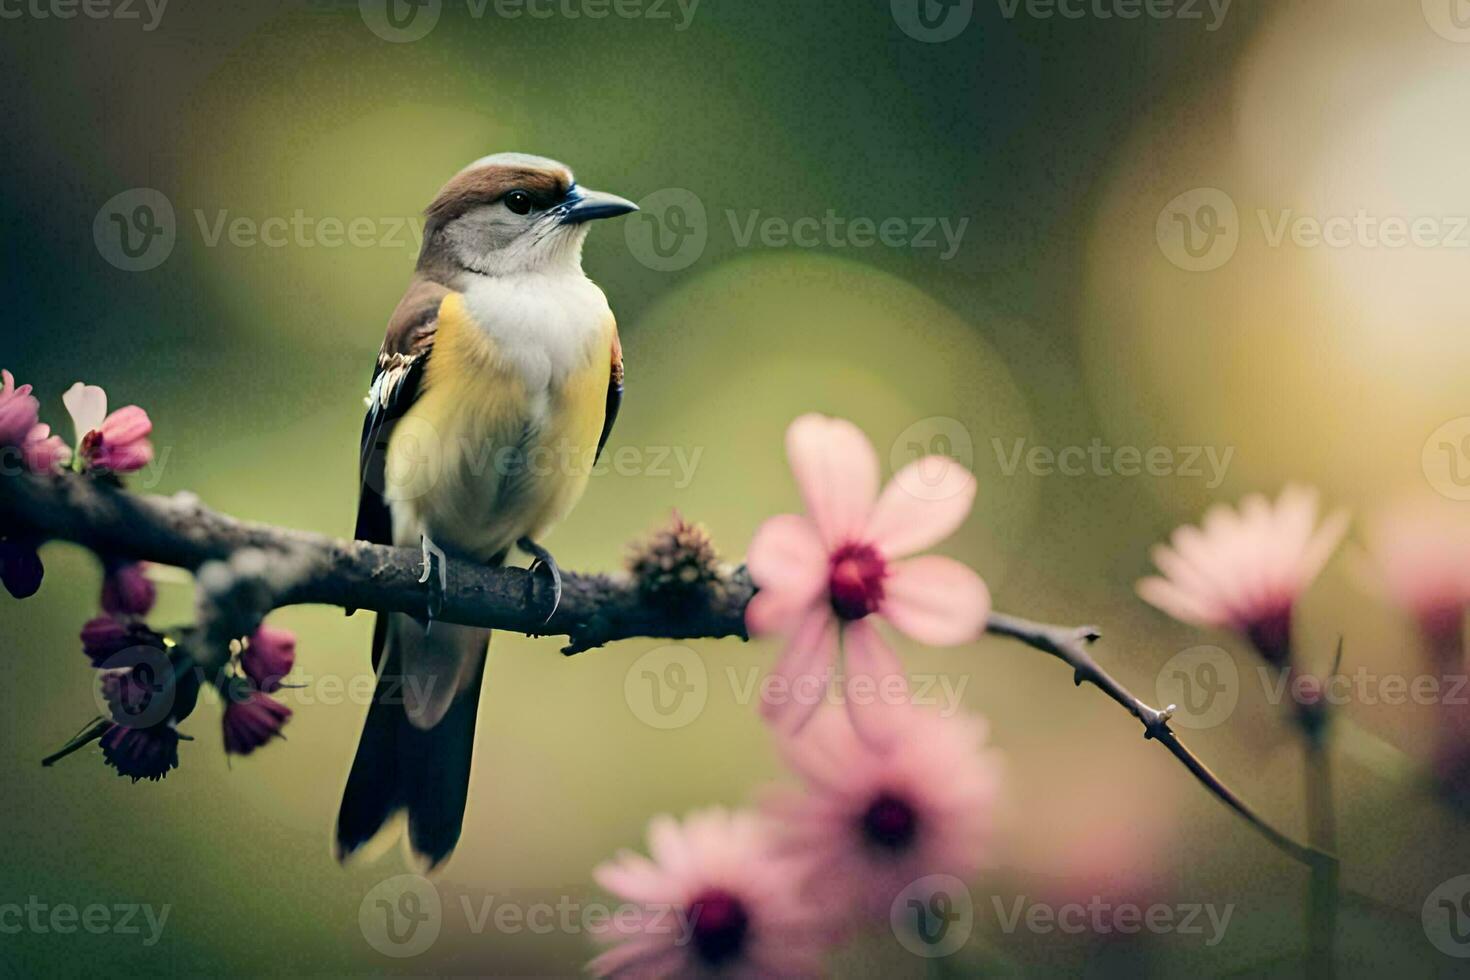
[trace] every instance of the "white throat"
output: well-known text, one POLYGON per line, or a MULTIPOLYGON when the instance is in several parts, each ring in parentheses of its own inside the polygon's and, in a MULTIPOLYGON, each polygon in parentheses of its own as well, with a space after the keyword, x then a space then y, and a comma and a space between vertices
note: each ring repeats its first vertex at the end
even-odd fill
POLYGON ((558 263, 542 269, 494 276, 467 274, 461 286, 468 312, 492 345, 493 352, 516 368, 530 396, 552 392, 571 374, 587 365, 605 335, 611 315, 604 293, 582 272, 579 261, 558 263))

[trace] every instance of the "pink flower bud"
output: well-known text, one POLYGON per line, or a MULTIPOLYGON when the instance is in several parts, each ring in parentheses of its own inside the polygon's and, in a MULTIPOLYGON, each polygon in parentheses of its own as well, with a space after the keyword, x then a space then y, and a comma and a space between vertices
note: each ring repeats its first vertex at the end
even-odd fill
POLYGON ((296 636, 287 630, 262 625, 250 639, 241 656, 241 668, 261 692, 273 692, 280 688, 282 679, 289 673, 294 664, 296 652, 296 636))
POLYGON ((226 707, 223 720, 223 736, 227 753, 242 755, 248 755, 275 737, 280 737, 282 728, 292 715, 291 710, 263 692, 251 691, 241 700, 233 701, 226 707))
POLYGON ((156 588, 145 572, 143 563, 128 563, 113 567, 104 577, 100 599, 103 610, 109 614, 129 616, 144 616, 152 609, 156 599, 156 588))
POLYGON ((38 421, 39 403, 31 393, 31 385, 16 386, 10 371, 0 371, 0 447, 19 447, 38 421))
POLYGON ((112 658, 125 651, 135 647, 152 647, 159 650, 165 649, 161 636, 142 624, 126 623, 106 614, 93 618, 84 625, 80 634, 83 650, 95 667, 101 668, 112 658))
POLYGON ((59 436, 52 435, 49 425, 38 423, 29 431, 20 448, 23 460, 27 469, 34 473, 42 474, 52 472, 70 459, 70 449, 59 436))
POLYGON ((86 432, 79 449, 89 466, 114 472, 133 472, 147 465, 153 459, 153 448, 148 438, 153 425, 144 410, 137 406, 126 406, 108 415, 99 428, 86 432))

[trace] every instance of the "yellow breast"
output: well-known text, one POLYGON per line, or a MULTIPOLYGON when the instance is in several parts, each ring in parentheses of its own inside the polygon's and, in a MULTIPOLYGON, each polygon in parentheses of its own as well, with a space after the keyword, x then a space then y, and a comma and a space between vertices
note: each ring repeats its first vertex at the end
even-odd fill
POLYGON ((584 492, 603 425, 611 357, 612 319, 601 330, 589 332, 586 355, 542 385, 528 386, 524 370, 473 319, 460 293, 447 295, 440 308, 434 346, 417 400, 395 428, 388 447, 389 486, 396 541, 411 546, 425 532, 441 547, 486 561, 524 536, 540 538, 574 506, 584 492))

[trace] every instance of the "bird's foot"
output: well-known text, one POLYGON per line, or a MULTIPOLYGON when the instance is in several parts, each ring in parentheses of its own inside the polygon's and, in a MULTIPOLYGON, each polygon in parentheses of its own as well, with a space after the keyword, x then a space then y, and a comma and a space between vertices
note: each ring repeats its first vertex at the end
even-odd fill
POLYGON ((517 547, 534 558, 529 570, 532 577, 529 588, 528 603, 534 596, 534 577, 542 572, 549 576, 552 593, 551 607, 542 622, 549 622, 559 607, 562 595, 562 575, 554 557, 545 549, 526 536, 517 541, 517 547))
POLYGON ((427 623, 429 628, 442 611, 447 590, 447 559, 445 554, 426 534, 421 536, 421 542, 423 561, 423 571, 418 581, 422 584, 427 584, 429 595, 427 602, 427 623))

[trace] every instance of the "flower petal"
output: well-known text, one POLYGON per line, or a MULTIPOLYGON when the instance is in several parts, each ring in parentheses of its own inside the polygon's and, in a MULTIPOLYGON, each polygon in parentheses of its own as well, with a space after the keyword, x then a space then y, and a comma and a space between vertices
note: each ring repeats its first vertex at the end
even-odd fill
POLYGON ((761 714, 778 732, 789 735, 801 730, 824 701, 838 649, 838 626, 835 615, 827 607, 816 607, 809 612, 772 670, 772 676, 782 683, 762 687, 761 714))
POLYGON ((848 625, 843 634, 845 685, 845 703, 855 733, 871 747, 881 749, 891 745, 900 718, 896 715, 908 706, 909 689, 902 662, 868 619, 848 625))
POLYGON ((106 417, 99 427, 107 443, 130 443, 145 438, 151 433, 152 427, 151 419, 140 406, 130 405, 119 409, 106 417))
POLYGON ((1150 576, 1139 580, 1135 587, 1139 597, 1178 621, 1193 625, 1210 627, 1226 625, 1232 620, 1229 610, 1213 602, 1207 594, 1188 591, 1182 588, 1172 580, 1156 576, 1150 576))
POLYGON ((800 595, 808 602, 826 584, 827 554, 815 525, 805 515, 785 514, 769 518, 758 529, 749 547, 746 561, 752 580, 763 590, 782 591, 800 595))
POLYGON ((70 459, 71 452, 59 436, 51 435, 49 424, 37 423, 25 438, 21 448, 22 460, 31 472, 41 474, 51 472, 70 459))
POLYGON ((786 439, 788 459, 809 513, 829 551, 853 538, 866 522, 878 491, 879 465, 872 444, 857 426, 847 420, 831 418, 817 414, 807 414, 796 419, 788 429, 786 439))
POLYGON ((73 421, 78 445, 89 432, 100 428, 107 415, 107 395, 101 387, 84 384, 80 381, 73 384, 63 395, 63 402, 73 421))
POLYGON ((991 607, 990 595, 984 581, 972 569, 953 559, 930 555, 893 563, 884 584, 884 600, 878 612, 901 631, 919 642, 939 646, 956 645, 974 640, 983 632, 991 607))
POLYGON ((756 593, 747 605, 745 615, 747 631, 752 637, 788 633, 798 626, 804 614, 812 608, 812 603, 802 604, 793 602, 790 594, 763 590, 756 593))
POLYGON ((889 558, 901 558, 932 546, 945 539, 962 524, 972 508, 976 492, 976 481, 973 475, 953 460, 943 456, 930 456, 908 464, 888 483, 874 508, 863 535, 889 558))

